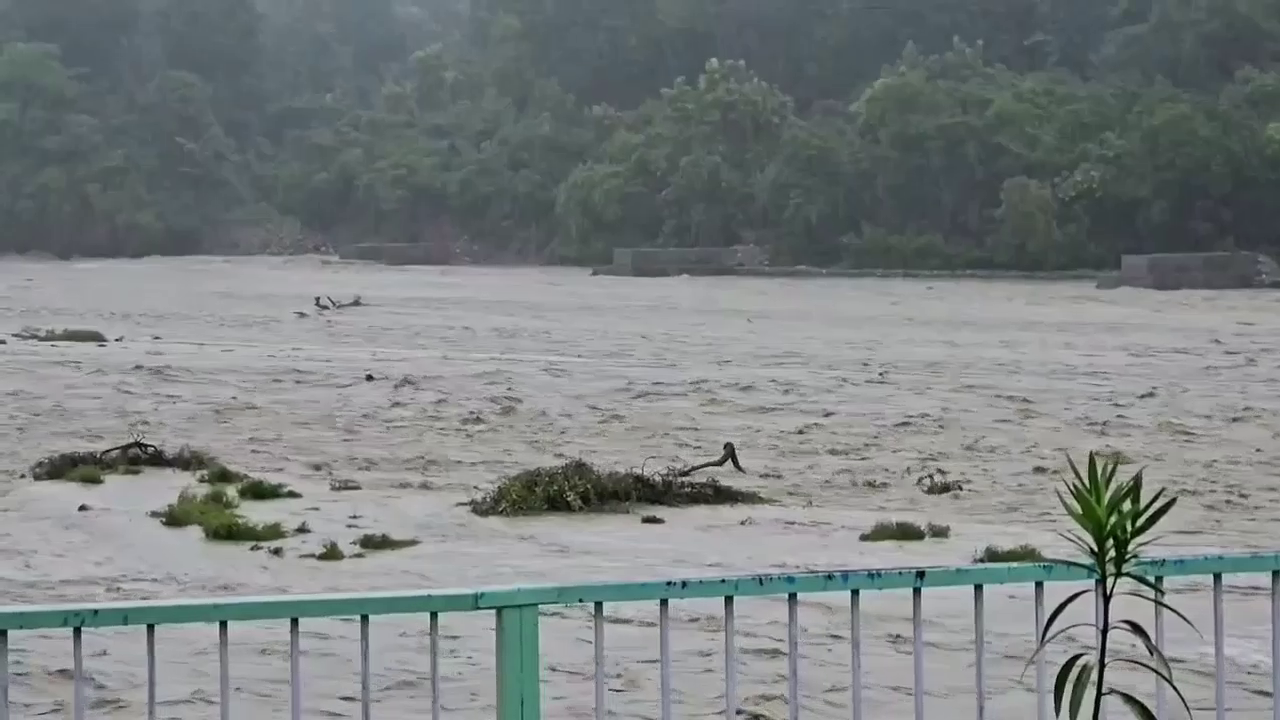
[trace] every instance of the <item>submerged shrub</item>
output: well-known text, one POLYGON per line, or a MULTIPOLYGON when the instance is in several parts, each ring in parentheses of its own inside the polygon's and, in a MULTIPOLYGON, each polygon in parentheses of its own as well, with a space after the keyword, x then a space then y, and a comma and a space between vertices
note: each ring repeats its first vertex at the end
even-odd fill
POLYGON ((197 477, 197 482, 204 484, 219 485, 236 485, 251 478, 247 474, 231 469, 220 463, 215 462, 197 477))
POLYGON ((104 334, 96 330, 88 329, 51 329, 25 328, 21 331, 13 335, 18 339, 42 342, 69 342, 92 343, 105 343, 109 340, 104 334))
POLYGON ((213 517, 201 525, 205 537, 210 540, 240 542, 268 542, 283 539, 289 535, 281 523, 277 522, 263 523, 256 523, 234 513, 227 513, 221 516, 213 517))
POLYGON ((925 527, 909 521, 878 521, 870 530, 860 534, 859 539, 868 542, 895 541, 921 541, 927 539, 944 539, 950 536, 950 526, 928 523, 925 527))
POLYGON ((259 501, 278 499, 285 499, 302 498, 301 493, 288 487, 286 483, 275 483, 255 478, 251 478, 239 484, 236 491, 239 497, 244 500, 259 501))
POLYGON ((201 526, 231 514, 239 506, 235 497, 222 488, 214 488, 202 494, 191 490, 183 490, 175 501, 152 515, 159 519, 162 524, 168 527, 178 527, 201 526))
POLYGON ((974 563, 1006 563, 1029 562, 1041 562, 1046 559, 1039 549, 1029 543, 1012 547, 1002 547, 990 544, 974 556, 974 563))
POLYGON ((223 486, 216 486, 202 494, 192 490, 183 490, 175 502, 152 514, 165 526, 177 528, 195 526, 200 527, 205 537, 209 540, 243 542, 268 542, 282 539, 290 535, 280 522, 256 523, 247 519, 235 510, 240 506, 236 495, 223 486))
POLYGON ((397 539, 385 533, 370 533, 359 536, 352 544, 364 550, 388 550, 408 548, 421 544, 418 539, 397 539))
POLYGON ((88 451, 76 451, 56 453, 40 458, 30 469, 31 477, 36 481, 66 479, 67 474, 76 468, 86 466, 95 467, 105 473, 138 474, 143 467, 171 468, 183 471, 196 471, 212 467, 214 461, 208 454, 185 445, 172 454, 157 447, 138 441, 102 452, 88 451))
POLYGON ((69 470, 64 477, 66 481, 84 484, 104 484, 104 475, 101 469, 93 465, 80 465, 69 470))
POLYGON ((574 513, 622 511, 634 505, 652 505, 676 507, 698 505, 758 504, 769 502, 760 494, 727 486, 714 479, 692 480, 672 472, 650 475, 634 471, 602 470, 578 458, 557 466, 535 468, 519 472, 502 479, 496 486, 468 503, 472 512, 481 516, 512 516, 546 513, 574 513))
POLYGON ((338 543, 332 540, 328 540, 324 542, 321 552, 315 555, 316 559, 323 561, 339 561, 345 559, 346 555, 338 543))

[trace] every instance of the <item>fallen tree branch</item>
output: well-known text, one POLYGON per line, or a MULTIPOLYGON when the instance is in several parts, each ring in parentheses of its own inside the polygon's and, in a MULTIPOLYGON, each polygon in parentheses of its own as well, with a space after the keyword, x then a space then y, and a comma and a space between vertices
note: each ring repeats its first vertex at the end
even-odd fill
POLYGON ((98 453, 98 465, 105 465, 132 464, 139 465, 143 464, 155 466, 172 467, 173 463, 159 446, 145 442, 140 436, 135 436, 135 439, 127 443, 104 450, 98 453), (151 462, 129 462, 134 451, 140 459, 146 459, 151 462), (119 455, 115 462, 109 462, 107 457, 113 454, 119 455))
POLYGON ((724 449, 722 454, 718 459, 687 467, 675 473, 676 477, 686 477, 700 470, 716 467, 722 467, 727 463, 731 463, 735 470, 741 473, 746 472, 741 465, 738 458, 734 444, 731 442, 725 442, 723 447, 724 449))

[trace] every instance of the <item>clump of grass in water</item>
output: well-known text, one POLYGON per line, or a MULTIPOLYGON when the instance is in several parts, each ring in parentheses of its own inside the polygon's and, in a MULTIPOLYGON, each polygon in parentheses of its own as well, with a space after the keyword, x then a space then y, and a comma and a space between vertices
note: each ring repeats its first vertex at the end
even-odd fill
POLYGON ((1042 562, 1046 559, 1039 549, 1029 543, 1012 547, 1002 547, 990 544, 974 556, 973 563, 1006 563, 1029 562, 1042 562))
POLYGON ((193 526, 202 526, 223 516, 233 514, 239 504, 235 496, 223 488, 217 487, 202 494, 191 490, 183 490, 175 501, 163 509, 151 514, 159 519, 163 526, 179 528, 193 526))
POLYGON ((558 466, 534 468, 505 477, 498 485, 467 504, 473 513, 480 516, 512 516, 551 513, 618 512, 636 504, 674 507, 700 505, 762 504, 769 501, 760 494, 727 486, 714 479, 692 480, 680 477, 673 471, 650 475, 635 471, 602 470, 578 458, 558 466))
POLYGON ((242 472, 231 469, 221 464, 214 464, 197 477, 197 482, 218 486, 235 486, 238 497, 243 500, 256 501, 301 498, 302 494, 283 483, 272 482, 256 478, 242 472))
POLYGON ((286 538, 288 533, 280 522, 256 523, 234 513, 227 513, 221 516, 213 517, 201 525, 205 537, 209 540, 239 542, 269 542, 286 538))
POLYGON ((908 521, 879 521, 868 531, 860 534, 859 540, 869 542, 898 541, 922 541, 928 539, 944 539, 950 537, 950 526, 929 523, 924 526, 908 521))
POLYGON ((18 339, 41 342, 68 342, 91 343, 105 343, 109 340, 103 333, 90 329, 63 329, 59 330, 51 329, 25 328, 21 331, 13 335, 18 339))
POLYGON ((220 463, 214 463, 196 478, 198 483, 216 485, 235 485, 250 479, 247 474, 231 469, 220 463))
POLYGON ((322 550, 315 556, 317 560, 326 561, 340 561, 345 559, 346 555, 338 543, 332 540, 328 540, 324 542, 322 550))
POLYGON ((385 533, 371 533, 362 535, 352 544, 366 551, 402 549, 419 545, 420 541, 416 539, 397 539, 385 533))
POLYGON ((268 542, 283 539, 289 535, 281 523, 255 523, 245 518, 235 510, 240 506, 235 494, 222 487, 215 487, 202 494, 191 490, 182 491, 176 501, 160 511, 152 514, 165 526, 178 528, 196 526, 201 528, 205 537, 211 540, 241 542, 268 542))
POLYGON ((239 497, 244 500, 259 501, 278 499, 287 499, 302 498, 301 493, 288 487, 286 483, 275 483, 255 478, 250 478, 238 485, 236 490, 239 497))
POLYGON ((105 483, 103 471, 94 465, 82 465, 74 468, 67 472, 64 479, 69 482, 97 485, 105 483))

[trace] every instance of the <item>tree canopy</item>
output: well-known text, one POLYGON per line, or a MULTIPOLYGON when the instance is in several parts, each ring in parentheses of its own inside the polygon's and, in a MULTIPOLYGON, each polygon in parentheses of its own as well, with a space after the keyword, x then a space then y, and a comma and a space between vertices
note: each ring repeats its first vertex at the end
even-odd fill
POLYGON ((614 247, 765 245, 777 262, 872 267, 1054 269, 1111 266, 1124 253, 1274 248, 1280 230, 1280 3, 1247 0, 503 0, 0 0, 0 251, 112 256, 270 250, 279 236, 322 238, 327 242, 430 242, 466 248, 477 259, 588 263, 604 261, 614 247))

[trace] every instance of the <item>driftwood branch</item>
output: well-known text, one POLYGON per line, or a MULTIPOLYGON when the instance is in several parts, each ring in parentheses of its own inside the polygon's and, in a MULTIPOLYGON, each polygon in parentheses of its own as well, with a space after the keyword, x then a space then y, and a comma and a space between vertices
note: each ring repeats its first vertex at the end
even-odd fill
POLYGON ((134 440, 102 451, 97 454, 99 464, 105 463, 109 455, 118 453, 122 457, 127 458, 132 452, 136 452, 141 457, 150 459, 159 465, 172 466, 172 462, 158 446, 144 441, 141 436, 135 436, 134 440))
POLYGON ((746 472, 741 465, 738 458, 734 444, 726 441, 722 455, 717 459, 688 467, 676 473, 676 477, 687 477, 700 470, 716 467, 722 467, 727 463, 731 463, 735 470, 741 473, 746 472))
POLYGON ((313 296, 313 305, 320 310, 336 310, 351 307, 362 307, 364 304, 360 295, 355 295, 350 302, 335 301, 332 297, 326 295, 322 297, 328 304, 322 301, 321 296, 313 296))

